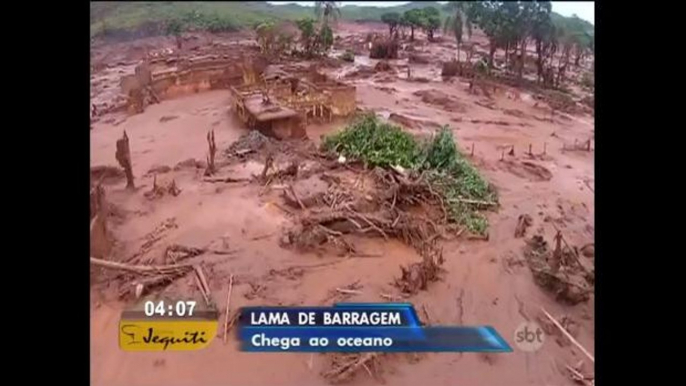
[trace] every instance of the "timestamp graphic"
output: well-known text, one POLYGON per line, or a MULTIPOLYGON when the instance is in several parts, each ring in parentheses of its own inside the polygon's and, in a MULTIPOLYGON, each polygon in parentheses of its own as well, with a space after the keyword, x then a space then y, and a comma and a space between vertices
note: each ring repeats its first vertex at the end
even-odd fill
POLYGON ((153 301, 149 300, 134 308, 124 311, 121 318, 119 328, 119 342, 121 350, 130 351, 185 351, 206 348, 216 335, 218 323, 218 311, 200 306, 196 301, 188 300, 167 301, 163 300, 153 301))

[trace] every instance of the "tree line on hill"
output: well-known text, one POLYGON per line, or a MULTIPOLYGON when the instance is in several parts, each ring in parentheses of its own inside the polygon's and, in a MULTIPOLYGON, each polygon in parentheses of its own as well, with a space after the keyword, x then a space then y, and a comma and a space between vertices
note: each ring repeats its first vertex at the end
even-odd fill
MULTIPOLYGON (((494 57, 496 50, 501 49, 505 52, 505 70, 516 72, 520 80, 523 75, 527 52, 526 48, 531 42, 535 47, 537 81, 549 86, 559 86, 564 80, 566 71, 571 62, 578 67, 583 59, 592 55, 594 51, 594 32, 588 28, 589 24, 577 17, 566 18, 555 16, 550 1, 477 1, 450 1, 443 9, 448 15, 443 22, 443 32, 453 34, 457 42, 457 60, 460 61, 460 52, 465 36, 470 37, 475 26, 487 36, 489 42, 488 69, 494 68, 494 57), (557 54, 557 65, 553 63, 557 54)), ((441 22, 439 10, 432 6, 408 10, 401 14, 397 12, 389 12, 382 15, 381 20, 388 25, 390 37, 397 38, 405 35, 405 30, 410 29, 410 40, 414 40, 414 29, 424 29, 429 41, 434 40, 434 32, 440 28, 441 22)))

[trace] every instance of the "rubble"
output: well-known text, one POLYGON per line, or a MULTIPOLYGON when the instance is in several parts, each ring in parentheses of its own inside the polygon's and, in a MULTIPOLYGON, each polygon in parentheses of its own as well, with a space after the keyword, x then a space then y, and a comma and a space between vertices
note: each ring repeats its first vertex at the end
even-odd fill
POLYGON ((519 216, 517 225, 515 229, 515 233, 514 234, 515 238, 520 238, 524 236, 528 227, 529 227, 533 224, 533 220, 531 216, 527 214, 524 214, 519 216))
POLYGON ((277 79, 270 82, 258 83, 246 83, 240 86, 230 86, 233 98, 233 109, 238 116, 249 128, 258 130, 266 135, 280 139, 306 137, 305 127, 310 120, 321 121, 330 121, 336 117, 346 117, 354 112, 356 105, 355 96, 356 88, 333 80, 315 70, 311 70, 306 76, 284 79, 277 79))
POLYGON ((381 39, 377 39, 372 42, 369 57, 373 59, 398 59, 398 52, 399 46, 396 40, 381 39))
POLYGON ((116 183, 120 181, 125 178, 125 173, 120 167, 105 165, 99 165, 97 166, 92 166, 90 169, 90 179, 92 183, 99 181, 103 183, 116 183))
POLYGON ((572 304, 587 301, 593 291, 593 277, 588 275, 575 261, 574 252, 568 248, 558 248, 554 251, 550 250, 547 243, 541 235, 536 235, 527 241, 524 253, 527 262, 537 284, 553 293, 560 300, 572 304))
POLYGON ((465 105, 454 97, 450 96, 446 94, 441 91, 432 89, 428 89, 424 90, 419 90, 414 92, 413 95, 421 97, 421 99, 424 103, 441 106, 444 110, 452 112, 465 112, 466 108, 465 105))

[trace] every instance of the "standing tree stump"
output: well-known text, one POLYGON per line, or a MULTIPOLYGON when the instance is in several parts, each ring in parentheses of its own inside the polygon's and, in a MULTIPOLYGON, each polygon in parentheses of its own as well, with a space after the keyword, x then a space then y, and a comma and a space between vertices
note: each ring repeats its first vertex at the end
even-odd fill
POLYGON ((125 172, 127 182, 126 189, 135 189, 134 180, 132 169, 131 157, 130 153, 129 140, 127 135, 125 131, 123 133, 123 137, 116 142, 116 152, 115 156, 118 162, 125 172))
POLYGON ((215 167, 215 162, 216 145, 215 141, 214 130, 210 130, 207 135, 207 139, 209 151, 207 158, 207 167, 205 172, 205 176, 210 176, 214 174, 216 170, 215 167))
POLYGON ((562 262, 562 250, 561 246, 562 234, 558 230, 554 238, 555 242, 555 248, 552 255, 551 270, 554 274, 558 272, 562 262))

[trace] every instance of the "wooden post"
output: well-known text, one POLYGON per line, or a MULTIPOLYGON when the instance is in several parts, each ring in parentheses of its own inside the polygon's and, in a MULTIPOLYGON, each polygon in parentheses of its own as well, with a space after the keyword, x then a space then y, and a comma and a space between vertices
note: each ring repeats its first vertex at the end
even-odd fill
POLYGON ((471 150, 471 155, 473 158, 474 154, 474 143, 472 143, 471 150))
POLYGON ((554 238, 555 242, 555 248, 552 255, 552 260, 551 269, 553 273, 557 273, 559 269, 561 264, 562 252, 561 244, 562 236, 560 231, 558 230, 554 238))
POLYGON ((207 139, 209 151, 207 158, 207 168, 205 172, 205 176, 209 176, 214 174, 215 170, 215 162, 214 164, 216 149, 216 145, 215 141, 214 130, 210 130, 207 135, 207 139))
POLYGON ((586 149, 589 153, 591 150, 591 140, 590 138, 587 142, 587 149, 586 149))
POLYGON ((547 148, 547 144, 548 143, 544 142, 544 148, 543 153, 545 156, 547 148))
POLYGON ((531 156, 533 155, 532 150, 532 145, 530 142, 529 147, 529 155, 531 156))
POLYGON ((123 133, 123 137, 116 142, 116 151, 115 156, 118 162, 125 172, 127 182, 126 189, 135 189, 133 172, 132 171, 132 167, 130 151, 129 140, 127 135, 125 131, 123 133))

